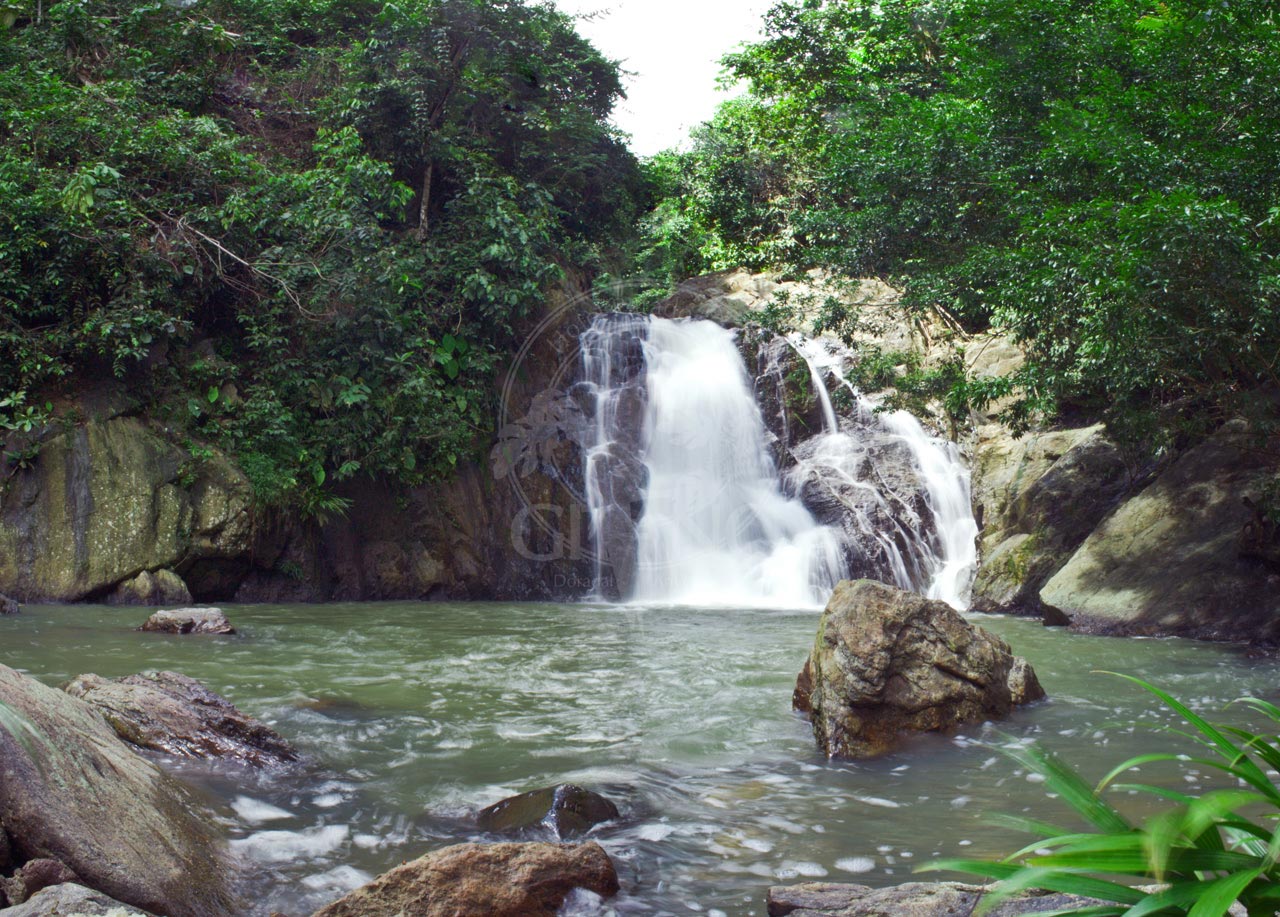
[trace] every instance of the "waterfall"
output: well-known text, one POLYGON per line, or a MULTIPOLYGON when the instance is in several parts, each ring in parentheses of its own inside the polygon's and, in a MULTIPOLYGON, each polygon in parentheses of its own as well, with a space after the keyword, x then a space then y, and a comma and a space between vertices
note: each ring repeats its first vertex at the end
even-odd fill
POLYGON ((791 449, 769 434, 734 333, 710 321, 613 314, 598 316, 581 338, 583 381, 594 405, 593 424, 584 450, 586 494, 596 566, 596 596, 644 602, 737 607, 809 607, 824 604, 834 583, 846 575, 872 576, 964 607, 974 566, 976 528, 969 505, 968 478, 954 446, 932 438, 907 412, 880 413, 846 381, 841 369, 845 356, 827 342, 793 338, 792 345, 805 358, 822 411, 824 431, 791 449), (856 422, 838 417, 825 381, 830 373, 853 397, 856 422), (782 476, 770 448, 797 464, 782 476))
POLYGON ((905 410, 877 412, 874 404, 848 381, 842 369, 848 354, 828 339, 810 339, 794 334, 789 340, 809 365, 826 422, 826 434, 809 461, 821 464, 848 478, 850 469, 863 463, 867 454, 858 434, 840 430, 822 372, 830 373, 854 400, 866 428, 868 417, 907 450, 921 484, 933 523, 931 534, 920 524, 911 532, 899 532, 909 543, 921 569, 922 582, 912 575, 898 546, 903 539, 888 539, 883 531, 876 534, 892 558, 896 584, 907 589, 923 587, 924 595, 945 601, 958 609, 966 609, 977 561, 977 524, 972 512, 970 477, 954 443, 929 436, 917 418, 905 410))

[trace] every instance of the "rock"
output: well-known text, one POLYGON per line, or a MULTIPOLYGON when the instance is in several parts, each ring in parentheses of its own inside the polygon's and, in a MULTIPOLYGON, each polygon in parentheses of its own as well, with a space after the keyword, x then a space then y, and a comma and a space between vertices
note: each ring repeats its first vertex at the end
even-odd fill
POLYGON ((193 679, 175 672, 149 672, 111 680, 91 674, 81 675, 63 687, 63 691, 94 706, 122 739, 136 746, 177 756, 199 758, 231 758, 258 767, 296 762, 300 756, 281 736, 259 721, 242 713, 234 705, 193 679))
POLYGON ((17 601, 3 594, 0 594, 0 615, 15 615, 20 613, 20 607, 17 601))
POLYGON ((103 894, 77 884, 61 884, 39 891, 23 904, 0 911, 6 917, 152 917, 151 913, 126 905, 103 894))
MULTIPOLYGON (((809 883, 794 886, 770 888, 767 897, 768 914, 772 917, 934 917, 966 917, 974 913, 989 890, 985 887, 953 883, 912 883, 881 889, 852 884, 809 883)), ((1010 917, 1070 909, 1077 909, 1102 902, 1077 896, 1032 891, 1020 895, 985 911, 991 917, 1010 917)))
POLYGON ((981 552, 982 562, 974 584, 973 607, 983 611, 1043 612, 1039 597, 1041 588, 1066 562, 1100 522, 1135 486, 1122 456, 1100 426, 1032 433, 1017 440, 1000 426, 982 427, 975 453, 974 502, 982 512, 981 552))
POLYGON ((503 800, 482 810, 477 816, 478 826, 484 830, 498 832, 516 832, 541 826, 550 829, 557 839, 568 838, 586 833, 595 825, 619 818, 619 811, 611 801, 596 793, 572 784, 563 784, 533 791, 503 800))
POLYGON ((78 878, 73 871, 57 860, 49 859, 35 859, 27 862, 9 879, 0 879, 0 889, 11 905, 21 904, 43 889, 67 883, 77 882, 78 878))
POLYGON ((797 684, 795 707, 809 713, 817 742, 829 757, 868 758, 891 751, 905 733, 940 730, 1007 716, 1016 704, 1037 700, 1045 695, 1029 665, 1013 656, 1004 641, 970 624, 944 602, 930 600, 873 581, 839 582, 822 616, 815 645, 797 684))
POLYGON ((1213 639, 1275 642, 1280 639, 1280 572, 1239 554, 1240 533, 1254 516, 1243 499, 1259 500, 1266 485, 1280 470, 1280 437, 1273 435, 1270 444, 1260 443, 1243 421, 1234 421, 1174 460, 1149 486, 1119 506, 1098 526, 1040 592, 1041 602, 1071 616, 1073 629, 1097 633, 1184 636, 1213 639))
POLYGON ((484 914, 488 917, 553 917, 573 888, 583 888, 605 897, 612 897, 620 888, 612 862, 598 843, 590 842, 579 846, 540 843, 464 844, 441 849, 389 871, 367 885, 314 913, 313 917, 449 917, 484 914))
POLYGON ((154 572, 144 571, 137 576, 120 584, 108 599, 109 603, 121 605, 166 605, 191 603, 192 597, 186 584, 179 575, 168 569, 154 572))
POLYGON ((235 635, 236 631, 222 611, 217 608, 180 608, 178 609, 157 611, 138 629, 143 631, 176 634, 198 634, 235 635))
POLYGON ((40 599, 75 601, 106 595, 144 571, 179 570, 189 585, 203 563, 233 560, 244 565, 254 556, 252 491, 247 479, 219 454, 193 468, 189 454, 134 417, 113 416, 106 419, 93 419, 44 440, 32 467, 15 473, 0 496, 0 589, 24 601, 40 599))
POLYGON ((238 911, 227 885, 228 862, 218 832, 196 812, 193 799, 184 788, 122 742, 92 706, 0 664, 0 821, 10 840, 16 862, 54 858, 67 866, 86 885, 130 905, 175 917, 218 917, 238 911))

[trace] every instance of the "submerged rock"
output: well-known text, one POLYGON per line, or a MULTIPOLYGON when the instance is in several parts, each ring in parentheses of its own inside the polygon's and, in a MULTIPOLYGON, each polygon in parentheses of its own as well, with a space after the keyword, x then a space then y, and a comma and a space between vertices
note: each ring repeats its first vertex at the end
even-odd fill
POLYGON ((94 706, 122 739, 134 745, 176 756, 199 758, 230 758, 256 766, 285 764, 299 760, 299 755, 280 735, 195 680, 175 672, 149 672, 111 680, 92 674, 80 675, 62 688, 69 694, 94 706))
POLYGON ((944 730, 967 723, 1005 717, 1017 706, 1045 696, 1031 667, 1013 655, 1004 641, 968 623, 949 605, 874 582, 863 580, 838 584, 820 622, 815 645, 797 682, 793 705, 810 717, 818 744, 829 757, 866 758, 890 752, 906 733, 944 730))
POLYGON ((185 582, 173 570, 164 569, 154 572, 144 571, 135 577, 120 584, 108 599, 111 604, 130 605, 159 605, 191 603, 192 596, 185 582))
POLYGON ((78 884, 67 883, 46 888, 35 894, 24 903, 3 910, 4 917, 153 917, 149 912, 140 910, 78 884))
POLYGON ((180 608, 159 611, 152 615, 139 629, 143 631, 176 634, 200 634, 233 635, 236 631, 220 608, 180 608))
MULTIPOLYGON (((989 890, 985 887, 953 883, 912 883, 880 889, 854 884, 809 883, 793 886, 770 888, 767 898, 768 914, 772 917, 871 917, 957 917, 973 914, 989 890)), ((986 912, 991 917, 1010 917, 1076 908, 1103 903, 1093 899, 1053 893, 1029 892, 1005 902, 986 912)))
POLYGON ((541 826, 549 829, 558 838, 567 838, 586 833, 595 825, 619 818, 619 810, 610 800, 594 792, 572 784, 563 784, 533 791, 503 800, 482 810, 477 816, 477 821, 482 830, 498 832, 516 832, 541 826))
POLYGON ((0 823, 10 840, 14 862, 56 859, 74 872, 85 885, 132 905, 176 917, 218 917, 238 911, 227 885, 228 866, 222 841, 210 824, 195 813, 194 801, 184 788, 122 742, 92 706, 0 664, 0 823))
POLYGON ((17 601, 3 594, 0 594, 0 615, 15 615, 20 613, 20 607, 17 601))
POLYGON ((389 871, 368 884, 314 913, 313 917, 449 917, 484 914, 488 917, 554 917, 572 890, 579 887, 609 898, 620 889, 611 859, 598 844, 591 842, 577 846, 541 843, 463 844, 441 849, 389 871))

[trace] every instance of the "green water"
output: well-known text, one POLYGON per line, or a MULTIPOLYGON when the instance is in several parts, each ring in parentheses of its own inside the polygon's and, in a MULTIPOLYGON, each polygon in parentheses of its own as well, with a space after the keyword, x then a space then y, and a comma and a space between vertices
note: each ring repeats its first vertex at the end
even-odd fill
POLYGON ((193 676, 273 725, 308 755, 314 767, 297 773, 263 774, 221 765, 185 765, 180 772, 207 788, 234 847, 246 860, 255 915, 277 910, 299 917, 381 871, 440 845, 485 837, 470 825, 473 811, 513 793, 568 780, 594 787, 617 801, 625 817, 594 834, 618 863, 624 893, 601 910, 584 901, 578 913, 764 915, 763 894, 768 885, 811 879, 886 884, 907 880, 915 866, 935 855, 1005 853, 1022 838, 983 826, 982 815, 994 811, 1059 814, 1038 786, 992 749, 1001 742, 1041 739, 1098 777, 1109 765, 1160 742, 1133 721, 1172 722, 1138 690, 1093 670, 1118 670, 1153 679, 1202 710, 1215 713, 1240 694, 1278 697, 1277 663, 1246 658, 1238 649, 1173 640, 1120 640, 1071 635, 1019 619, 978 618, 1033 663, 1052 699, 1020 712, 1005 724, 916 740, 900 753, 869 764, 830 763, 816 753, 809 727, 789 710, 792 687, 816 628, 818 613, 542 604, 396 604, 226 607, 242 635, 230 638, 170 637, 135 632, 148 611, 94 607, 28 607, 21 617, 0 619, 0 661, 54 685, 84 671, 114 677, 148 669, 172 669, 193 676))

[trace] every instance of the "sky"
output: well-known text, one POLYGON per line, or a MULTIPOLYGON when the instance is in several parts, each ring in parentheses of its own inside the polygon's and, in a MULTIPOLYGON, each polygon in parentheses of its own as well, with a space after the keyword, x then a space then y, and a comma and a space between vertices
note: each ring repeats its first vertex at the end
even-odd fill
POLYGON ((632 72, 626 79, 628 98, 620 102, 612 120, 632 137, 631 147, 638 155, 650 155, 681 143, 687 136, 688 130, 711 116, 719 102, 730 96, 716 88, 721 55, 758 36, 763 17, 773 0, 555 0, 557 8, 572 15, 597 14, 579 21, 577 29, 608 57, 621 61, 624 70, 632 72))

